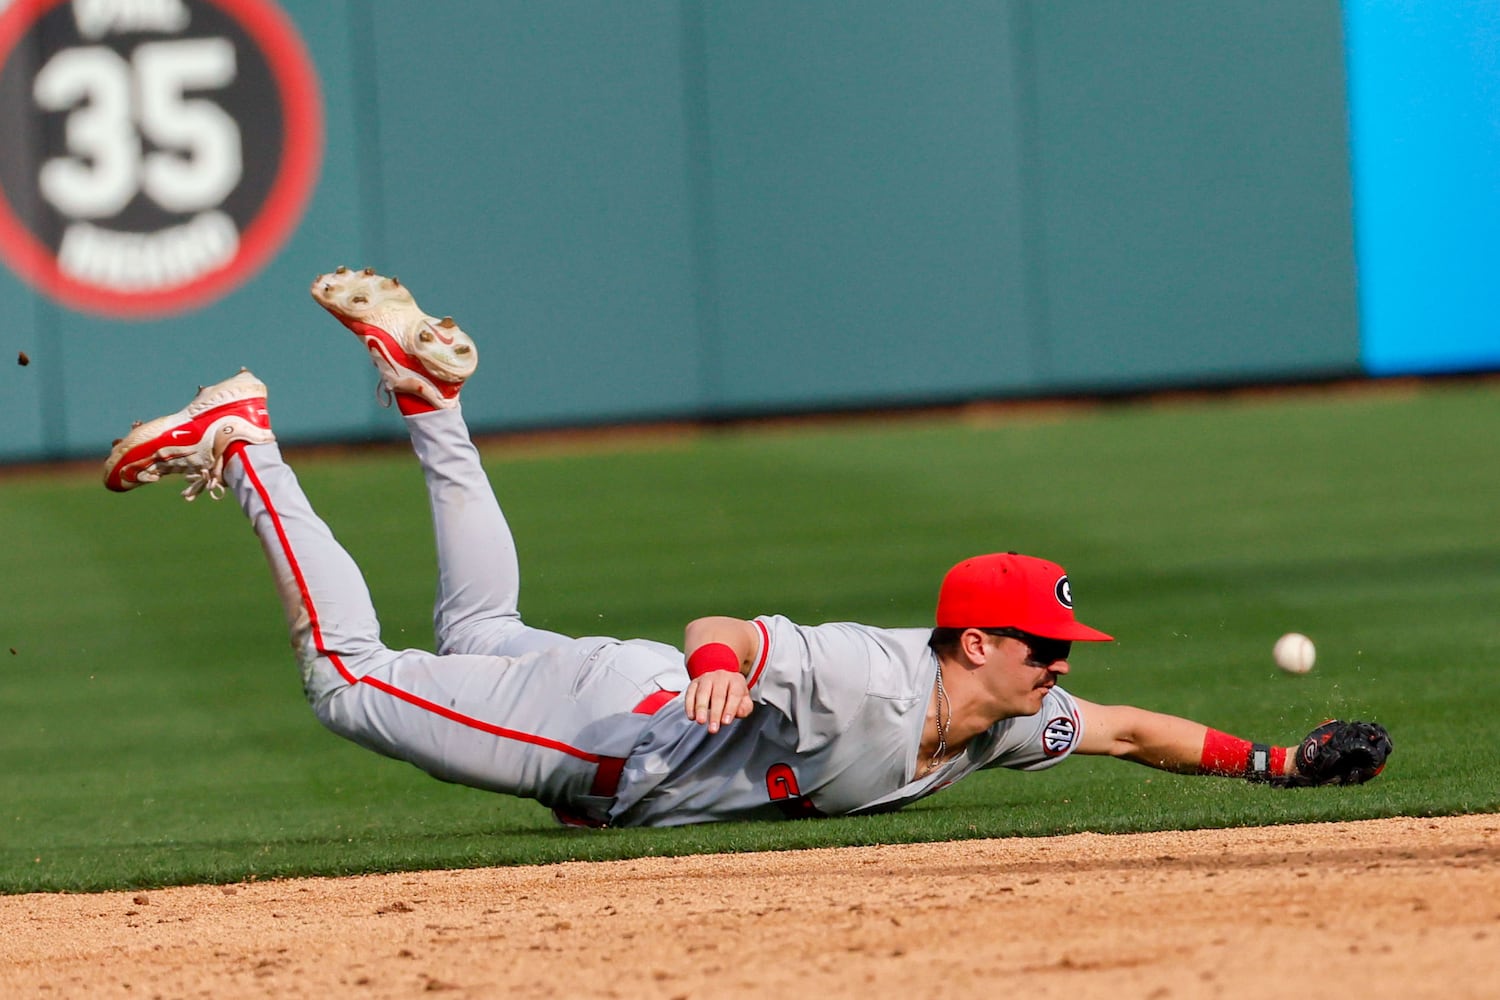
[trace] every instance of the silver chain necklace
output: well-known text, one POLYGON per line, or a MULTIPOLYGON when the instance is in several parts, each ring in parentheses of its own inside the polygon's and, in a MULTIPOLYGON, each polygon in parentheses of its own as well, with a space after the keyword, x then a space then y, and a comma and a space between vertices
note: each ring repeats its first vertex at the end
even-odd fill
MULTIPOLYGON (((937 712, 936 721, 938 733, 938 745, 928 765, 929 770, 935 769, 943 759, 947 748, 946 739, 948 724, 943 721, 944 708, 949 704, 943 682, 941 663, 936 676, 937 706, 937 712)), ((951 708, 948 715, 951 723, 951 708)))

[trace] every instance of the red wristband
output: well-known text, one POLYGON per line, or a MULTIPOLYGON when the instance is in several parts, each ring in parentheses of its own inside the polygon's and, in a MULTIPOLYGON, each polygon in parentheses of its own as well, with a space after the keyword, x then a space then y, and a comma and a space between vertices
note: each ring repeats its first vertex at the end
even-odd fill
POLYGON ((688 656, 686 666, 690 679, 696 679, 704 674, 716 671, 740 672, 741 666, 739 655, 726 643, 712 642, 699 647, 688 656))
POLYGON ((1205 773, 1226 776, 1242 776, 1246 773, 1252 748, 1251 742, 1214 729, 1209 728, 1205 736, 1199 768, 1205 773))
POLYGON ((1211 728, 1206 733, 1199 767, 1203 773, 1227 776, 1244 777, 1261 781, 1282 776, 1285 766, 1286 748, 1257 744, 1211 728))

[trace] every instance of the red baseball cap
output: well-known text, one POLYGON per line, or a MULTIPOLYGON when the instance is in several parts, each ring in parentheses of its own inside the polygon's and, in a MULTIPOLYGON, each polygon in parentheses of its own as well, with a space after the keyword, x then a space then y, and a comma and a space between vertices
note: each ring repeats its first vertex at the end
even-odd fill
POLYGON ((954 566, 943 579, 937 604, 936 623, 938 627, 967 628, 1012 628, 1044 638, 1075 641, 1112 641, 1112 636, 1078 622, 1074 616, 1070 584, 1064 568, 1054 562, 1014 553, 998 553, 971 557, 954 566))

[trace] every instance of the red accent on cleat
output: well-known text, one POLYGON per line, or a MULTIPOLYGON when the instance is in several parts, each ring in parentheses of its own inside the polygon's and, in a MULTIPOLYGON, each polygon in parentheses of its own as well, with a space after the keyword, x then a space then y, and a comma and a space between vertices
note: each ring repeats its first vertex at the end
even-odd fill
MULTIPOLYGON (((410 371, 426 371, 420 360, 411 356, 403 347, 399 340, 383 329, 361 321, 347 321, 347 327, 362 338, 367 348, 376 358, 376 366, 384 370, 380 360, 393 367, 410 371)), ((444 399, 456 399, 463 383, 443 380, 428 372, 428 378, 433 386, 444 399)), ((396 389, 396 395, 412 395, 396 389)), ((437 407, 427 405, 426 411, 437 407)), ((450 338, 444 342, 450 344, 454 341, 450 338)))
POLYGON ((459 389, 477 368, 477 349, 472 340, 451 318, 436 319, 422 312, 408 288, 369 269, 355 273, 342 268, 316 278, 310 290, 314 299, 363 342, 381 378, 381 390, 387 401, 393 396, 402 412, 407 415, 457 406, 459 389))
POLYGON ((160 480, 164 475, 183 474, 189 482, 182 495, 190 501, 205 490, 216 497, 221 489, 224 463, 248 443, 270 443, 276 439, 271 429, 264 384, 246 370, 231 378, 200 390, 193 400, 178 412, 133 427, 129 434, 116 442, 104 468, 104 485, 112 491, 123 492, 160 480))

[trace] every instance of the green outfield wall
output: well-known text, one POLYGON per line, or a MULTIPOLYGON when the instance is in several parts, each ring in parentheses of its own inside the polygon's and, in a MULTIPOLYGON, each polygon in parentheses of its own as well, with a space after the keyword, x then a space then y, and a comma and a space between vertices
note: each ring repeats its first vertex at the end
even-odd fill
POLYGON ((363 352, 306 294, 313 275, 341 263, 398 273, 431 312, 453 315, 480 340, 482 367, 463 397, 471 425, 484 430, 801 411, 1358 374, 1360 357, 1341 7, 1332 0, 812 0, 549 0, 345 0, 176 0, 158 5, 15 0, 0 7, 0 244, 2 461, 101 455, 132 417, 153 416, 245 364, 270 384, 272 412, 283 440, 363 439, 400 430, 377 405, 363 352))

